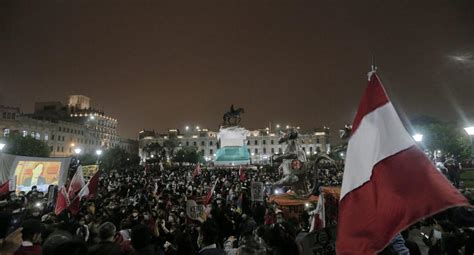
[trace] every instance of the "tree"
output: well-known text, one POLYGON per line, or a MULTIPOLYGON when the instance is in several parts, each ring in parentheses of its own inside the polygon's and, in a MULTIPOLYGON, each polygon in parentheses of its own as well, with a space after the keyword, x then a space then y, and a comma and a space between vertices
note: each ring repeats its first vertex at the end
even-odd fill
POLYGON ((185 147, 185 148, 178 150, 173 158, 173 161, 181 164, 182 163, 190 163, 195 164, 199 162, 204 162, 202 153, 197 151, 195 147, 185 147))
POLYGON ((172 136, 171 137, 163 142, 163 146, 166 150, 167 153, 169 157, 173 157, 174 153, 174 151, 176 148, 178 144, 176 137, 172 136))
POLYGON ((42 157, 49 157, 50 153, 50 149, 48 145, 43 141, 38 140, 30 136, 26 136, 24 137, 18 134, 14 134, 6 139, 6 145, 4 149, 5 153, 23 156, 42 157))
POLYGON ((101 158, 101 167, 106 170, 119 170, 127 165, 127 161, 128 155, 125 151, 119 147, 115 147, 105 151, 101 158))
POLYGON ((162 159, 166 157, 166 153, 165 149, 162 145, 157 142, 153 142, 153 143, 148 144, 144 147, 144 151, 148 154, 148 156, 154 155, 154 159, 153 160, 161 161, 162 159))
POLYGON ((471 154, 470 139, 467 133, 462 128, 450 123, 443 122, 431 117, 423 116, 412 120, 412 124, 417 133, 423 134, 422 146, 430 152, 440 150, 443 155, 450 154, 454 155, 459 160, 464 160, 469 158, 471 154))
POLYGON ((97 156, 89 153, 87 153, 79 156, 80 164, 83 165, 92 165, 96 164, 97 160, 97 156))

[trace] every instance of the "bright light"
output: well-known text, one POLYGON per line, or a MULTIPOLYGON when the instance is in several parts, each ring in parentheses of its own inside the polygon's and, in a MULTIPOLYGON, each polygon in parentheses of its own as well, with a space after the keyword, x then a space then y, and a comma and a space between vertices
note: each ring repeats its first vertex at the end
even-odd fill
POLYGON ((70 146, 73 147, 76 145, 73 143, 71 143, 70 146))
POLYGON ((310 152, 308 151, 305 153, 308 155, 310 155, 310 152))
POLYGON ((154 158, 154 155, 151 155, 151 158, 154 158))
POLYGON ((281 194, 282 192, 280 190, 276 189, 274 190, 274 194, 281 194))
POLYGON ((437 150, 437 153, 438 155, 441 154, 441 150, 437 150))
POLYGON ((280 125, 278 124, 277 123, 276 128, 280 128, 280 125))
POLYGON ((467 127, 463 129, 468 133, 468 135, 473 136, 474 134, 474 126, 470 126, 472 127, 467 127))
POLYGON ((82 151, 82 149, 80 148, 75 148, 74 151, 76 154, 80 154, 82 151))
POLYGON ((214 153, 213 156, 216 157, 216 153, 214 153))
POLYGON ((0 151, 4 150, 2 149, 7 145, 4 143, 0 143, 0 151))
POLYGON ((286 129, 289 129, 291 127, 288 125, 286 125, 286 129))
POLYGON ((91 115, 90 118, 90 120, 94 120, 95 118, 95 117, 91 115))
POLYGON ((254 156, 256 154, 252 152, 251 155, 254 156))
POLYGON ((307 207, 310 207, 310 204, 309 203, 305 203, 306 208, 307 207))
POLYGON ((344 155, 344 153, 341 152, 340 155, 342 158, 344 155))
POLYGON ((198 126, 196 126, 196 130, 199 130, 201 128, 198 126))
POLYGON ((187 132, 189 130, 189 126, 186 126, 185 129, 187 132))
POLYGON ((36 202, 35 206, 37 207, 41 207, 41 203, 40 202, 36 202))
POLYGON ((100 156, 102 154, 102 150, 98 149, 97 151, 96 149, 96 155, 100 156))
POLYGON ((413 139, 417 142, 421 142, 423 139, 423 135, 421 134, 415 134, 414 136, 413 134, 413 139))

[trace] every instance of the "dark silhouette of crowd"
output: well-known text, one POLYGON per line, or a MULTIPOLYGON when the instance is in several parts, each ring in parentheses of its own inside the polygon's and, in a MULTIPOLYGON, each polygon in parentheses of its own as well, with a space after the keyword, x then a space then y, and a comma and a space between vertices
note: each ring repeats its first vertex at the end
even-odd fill
MULTIPOLYGON (((239 173, 239 169, 203 169, 201 174, 193 176, 194 166, 169 166, 162 169, 156 166, 147 168, 140 167, 101 172, 98 191, 95 198, 81 201, 80 212, 74 215, 67 209, 58 215, 54 215, 54 204, 49 201, 50 194, 40 192, 33 188, 30 192, 11 193, 2 198, 1 209, 2 219, 21 214, 21 227, 0 241, 0 254, 56 255, 95 254, 110 255, 201 254, 205 255, 232 254, 302 254, 303 247, 297 242, 297 237, 308 232, 309 226, 307 212, 302 213, 300 217, 292 218, 284 216, 277 206, 266 202, 254 202, 250 200, 250 183, 254 181, 266 183, 264 193, 265 199, 274 192, 270 184, 281 178, 275 169, 246 170, 244 179, 239 173), (187 201, 193 200, 200 204, 206 203, 209 191, 215 185, 209 206, 205 207, 202 218, 190 219, 186 207, 187 201)), ((416 224, 402 234, 401 240, 412 254, 462 254, 472 254, 473 232, 472 208, 455 208, 416 224)), ((328 165, 318 172, 321 185, 336 186, 342 182, 342 170, 328 165)), ((393 247, 388 247, 382 254, 395 254, 393 247)), ((471 191, 465 190, 465 194, 473 203, 471 191)))

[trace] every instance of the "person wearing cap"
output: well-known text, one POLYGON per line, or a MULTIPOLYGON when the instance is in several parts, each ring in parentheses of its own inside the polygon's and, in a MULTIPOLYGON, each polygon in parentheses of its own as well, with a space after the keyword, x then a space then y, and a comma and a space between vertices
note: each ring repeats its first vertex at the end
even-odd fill
POLYGON ((22 227, 23 227, 22 231, 22 235, 23 241, 20 248, 13 254, 18 255, 41 255, 41 233, 42 229, 41 222, 36 219, 28 219, 23 222, 22 227))

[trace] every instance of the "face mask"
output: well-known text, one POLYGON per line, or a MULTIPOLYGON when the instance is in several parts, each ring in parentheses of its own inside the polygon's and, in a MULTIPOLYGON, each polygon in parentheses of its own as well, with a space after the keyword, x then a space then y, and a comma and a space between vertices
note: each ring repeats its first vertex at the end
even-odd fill
POLYGON ((138 215, 138 213, 133 213, 132 215, 133 217, 137 217, 138 215))

